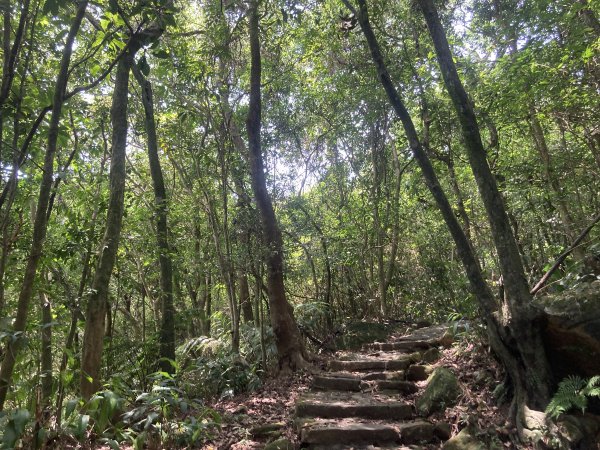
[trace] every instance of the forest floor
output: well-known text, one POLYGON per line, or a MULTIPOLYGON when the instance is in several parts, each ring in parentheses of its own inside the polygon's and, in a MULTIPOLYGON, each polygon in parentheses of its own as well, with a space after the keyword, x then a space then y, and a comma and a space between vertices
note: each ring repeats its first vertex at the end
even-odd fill
MULTIPOLYGON (((223 420, 221 427, 212 440, 202 448, 213 450, 231 450, 262 449, 269 440, 276 438, 286 438, 295 444, 299 444, 297 432, 294 428, 294 406, 298 397, 309 390, 312 376, 308 373, 299 373, 294 375, 268 379, 258 391, 237 396, 229 399, 216 402, 211 406, 221 413, 223 420), (266 424, 274 424, 275 431, 267 436, 257 436, 257 431, 262 430, 266 424)), ((434 366, 443 366, 452 370, 458 377, 463 393, 456 405, 428 418, 436 422, 441 421, 450 425, 452 436, 468 425, 476 425, 477 429, 500 446, 506 448, 524 448, 514 444, 515 431, 507 427, 506 422, 508 405, 498 406, 492 391, 505 378, 502 370, 490 354, 488 348, 472 333, 456 340, 453 346, 444 350, 434 366)), ((424 449, 441 448, 441 443, 418 447, 424 449)), ((317 363, 317 372, 324 364, 324 358, 317 363)), ((414 405, 415 395, 405 399, 414 405)))

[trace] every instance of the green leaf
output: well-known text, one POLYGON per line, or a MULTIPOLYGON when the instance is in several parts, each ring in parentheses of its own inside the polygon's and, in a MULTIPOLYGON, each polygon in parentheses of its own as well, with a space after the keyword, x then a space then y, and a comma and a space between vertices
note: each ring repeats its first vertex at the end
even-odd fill
POLYGON ((79 402, 78 399, 71 399, 67 402, 65 410, 65 419, 68 419, 71 415, 75 409, 79 402))
POLYGON ((65 1, 63 0, 46 0, 43 7, 42 13, 43 15, 47 15, 49 14, 54 16, 58 14, 60 7, 64 6, 65 1))

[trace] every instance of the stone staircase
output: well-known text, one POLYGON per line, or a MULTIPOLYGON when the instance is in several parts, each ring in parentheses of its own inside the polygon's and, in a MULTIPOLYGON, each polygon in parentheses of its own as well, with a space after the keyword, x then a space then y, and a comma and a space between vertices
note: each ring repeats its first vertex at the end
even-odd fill
POLYGON ((402 449, 409 445, 433 443, 448 439, 449 429, 448 424, 436 424, 416 416, 413 397, 419 393, 417 382, 427 379, 433 369, 429 364, 439 358, 439 347, 449 345, 452 341, 447 332, 447 325, 420 329, 409 335, 403 336, 386 343, 373 343, 364 346, 361 352, 339 352, 337 358, 329 362, 327 371, 313 377, 311 391, 301 396, 296 403, 296 426, 299 433, 301 446, 310 449, 372 449, 387 448, 402 449))

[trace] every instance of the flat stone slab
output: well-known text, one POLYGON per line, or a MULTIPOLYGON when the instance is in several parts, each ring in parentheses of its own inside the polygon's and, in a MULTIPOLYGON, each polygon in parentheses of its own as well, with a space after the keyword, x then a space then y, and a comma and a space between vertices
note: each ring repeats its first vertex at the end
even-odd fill
POLYGON ((402 370, 400 371, 373 372, 364 375, 361 379, 365 381, 380 380, 404 380, 405 376, 405 371, 402 370))
POLYGON ((305 448, 312 450, 416 450, 418 447, 413 446, 411 447, 395 444, 385 445, 378 445, 356 444, 351 445, 347 444, 342 444, 334 445, 330 444, 322 445, 319 444, 315 445, 310 445, 305 448))
POLYGON ((359 375, 361 374, 357 374, 350 372, 325 372, 320 375, 320 376, 324 376, 338 378, 346 378, 357 379, 359 380, 363 378, 359 375))
POLYGON ((379 390, 391 390, 398 391, 404 394, 412 394, 418 391, 418 388, 415 383, 409 381, 395 380, 376 380, 375 384, 379 390))
POLYGON ((326 420, 320 419, 313 422, 310 422, 303 426, 300 432, 300 440, 303 445, 320 446, 328 446, 326 448, 345 445, 343 448, 348 448, 348 444, 360 444, 360 448, 366 448, 367 445, 378 445, 396 443, 400 441, 400 436, 398 430, 393 425, 364 422, 345 419, 339 420, 326 420))
POLYGON ((340 371, 357 372, 370 370, 383 371, 387 370, 391 371, 404 370, 408 368, 412 363, 420 360, 421 356, 419 353, 403 354, 391 353, 387 354, 373 356, 353 355, 353 359, 340 359, 330 361, 329 366, 331 370, 340 371))
POLYGON ((437 346, 441 345, 445 347, 450 346, 454 340, 450 332, 450 323, 445 323, 429 327, 419 329, 408 335, 402 336, 394 339, 394 342, 401 342, 406 341, 410 342, 419 341, 430 343, 430 346, 437 346))
POLYGON ((409 367, 411 363, 409 359, 387 360, 389 361, 373 359, 375 360, 349 361, 344 361, 334 360, 330 362, 330 368, 334 370, 362 371, 377 370, 403 370, 409 367))
POLYGON ((362 381, 356 377, 342 377, 320 376, 313 376, 312 387, 313 389, 328 390, 351 391, 359 392, 362 390, 361 385, 362 381))
POLYGON ((330 392, 324 391, 304 394, 296 401, 296 416, 301 417, 344 418, 354 417, 368 419, 383 419, 396 420, 409 419, 413 417, 412 405, 396 401, 393 397, 374 394, 364 394, 345 392, 330 392))
POLYGON ((390 351, 397 351, 414 352, 422 350, 428 350, 432 345, 432 343, 427 341, 411 340, 407 340, 405 341, 367 344, 365 348, 369 350, 390 351))

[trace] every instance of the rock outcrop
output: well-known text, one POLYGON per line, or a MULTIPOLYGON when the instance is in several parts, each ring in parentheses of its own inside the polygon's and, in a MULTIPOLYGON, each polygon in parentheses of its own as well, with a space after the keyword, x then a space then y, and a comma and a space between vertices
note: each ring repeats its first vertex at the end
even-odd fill
POLYGON ((548 357, 556 379, 560 380, 569 375, 578 375, 582 377, 588 377, 600 374, 600 282, 582 284, 575 288, 556 294, 540 297, 535 300, 536 306, 541 309, 547 320, 547 324, 544 336, 548 357))
POLYGON ((461 390, 456 377, 453 372, 443 367, 440 367, 435 369, 428 379, 427 386, 421 396, 417 399, 416 404, 417 411, 420 415, 425 417, 436 411, 443 411, 446 407, 451 406, 456 402, 457 398, 460 394, 461 390))

